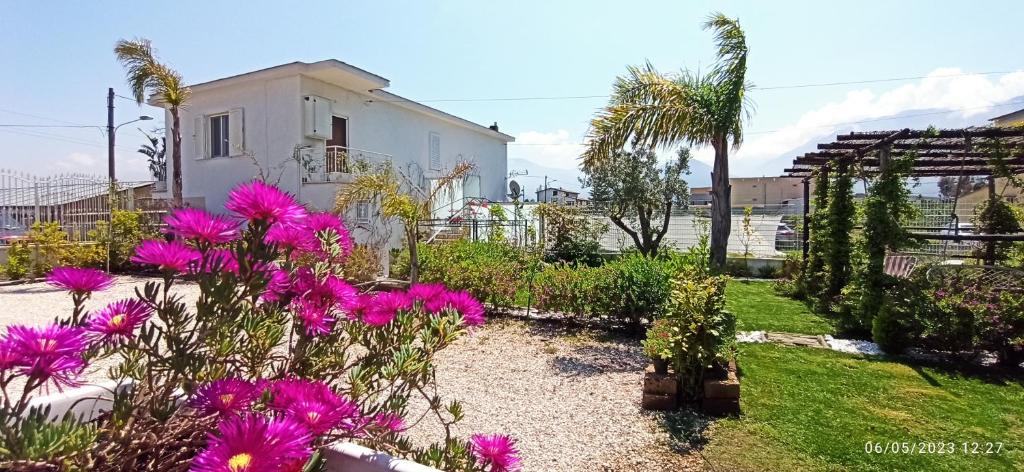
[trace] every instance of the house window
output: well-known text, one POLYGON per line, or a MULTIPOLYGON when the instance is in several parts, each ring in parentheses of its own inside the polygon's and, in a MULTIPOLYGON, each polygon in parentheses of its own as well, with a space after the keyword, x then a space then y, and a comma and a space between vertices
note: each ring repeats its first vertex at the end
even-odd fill
POLYGON ((552 192, 553 196, 558 196, 558 191, 556 190, 552 192))
POLYGON ((356 212, 356 219, 357 223, 368 224, 370 221, 370 201, 358 201, 355 206, 356 212))
POLYGON ((229 124, 229 115, 226 114, 212 116, 209 118, 210 140, 210 157, 226 157, 230 155, 229 124))
POLYGON ((441 160, 440 139, 440 135, 435 132, 429 132, 429 166, 430 170, 441 170, 442 166, 441 160))

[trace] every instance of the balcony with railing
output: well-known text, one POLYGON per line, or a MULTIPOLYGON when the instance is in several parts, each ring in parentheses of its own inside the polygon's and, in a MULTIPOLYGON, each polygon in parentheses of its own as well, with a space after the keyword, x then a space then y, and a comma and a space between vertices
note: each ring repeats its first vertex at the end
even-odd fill
POLYGON ((311 183, 345 182, 353 173, 392 161, 392 155, 362 149, 340 146, 327 146, 320 149, 311 149, 300 156, 300 162, 304 171, 303 182, 311 183))

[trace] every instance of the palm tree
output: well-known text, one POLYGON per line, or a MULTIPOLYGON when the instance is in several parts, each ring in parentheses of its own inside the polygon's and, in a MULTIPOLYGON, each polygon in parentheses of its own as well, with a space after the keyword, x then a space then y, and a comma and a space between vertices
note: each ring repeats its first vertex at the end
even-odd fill
POLYGON ((171 126, 172 138, 172 154, 171 159, 173 179, 172 184, 173 206, 178 207, 182 206, 181 155, 181 135, 179 110, 188 99, 191 93, 189 88, 183 84, 182 76, 176 71, 157 60, 149 40, 140 38, 133 40, 121 40, 117 42, 114 51, 118 59, 126 69, 127 81, 131 88, 135 99, 140 104, 144 101, 147 92, 155 96, 158 101, 169 110, 172 120, 171 126))
MULTIPOLYGON (((166 137, 158 137, 145 132, 139 129, 147 138, 150 143, 141 145, 137 152, 147 156, 149 170, 154 179, 162 182, 166 180, 166 164, 165 159, 166 141, 166 137)), ((153 132, 161 131, 158 129, 153 132)))
POLYGON ((629 141, 635 139, 635 147, 664 147, 682 144, 693 146, 711 145, 715 152, 712 180, 712 195, 711 264, 720 268, 725 266, 728 239, 731 228, 731 191, 729 183, 728 158, 729 148, 738 148, 742 142, 744 118, 749 117, 746 92, 753 87, 745 80, 748 48, 738 21, 717 13, 709 17, 703 27, 714 31, 718 59, 712 70, 704 75, 683 71, 677 76, 662 75, 649 63, 642 67, 629 66, 627 76, 616 78, 610 103, 592 120, 588 146, 582 157, 584 167, 600 166, 629 141))

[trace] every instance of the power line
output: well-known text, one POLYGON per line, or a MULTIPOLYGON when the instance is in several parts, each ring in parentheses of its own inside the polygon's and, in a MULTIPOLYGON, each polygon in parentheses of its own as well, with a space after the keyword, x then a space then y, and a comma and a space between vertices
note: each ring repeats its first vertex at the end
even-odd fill
MULTIPOLYGON (((856 121, 826 124, 810 126, 746 132, 745 135, 774 133, 790 129, 809 129, 839 127, 850 125, 909 118, 924 116, 938 115, 971 110, 984 109, 1024 104, 1024 100, 1009 102, 993 105, 970 107, 931 112, 926 112, 911 114, 868 119, 856 121)), ((549 144, 541 143, 507 143, 511 146, 585 146, 585 143, 553 143, 549 144)))
POLYGON ((25 124, 0 124, 0 127, 30 128, 102 128, 102 126, 96 125, 47 125, 25 124))
POLYGON ((70 121, 49 117, 31 114, 13 110, 8 109, 0 108, 0 112, 34 118, 44 120, 73 125, 78 125, 85 126, 83 123, 70 121))
MULTIPOLYGON (((821 87, 891 82, 932 78, 947 78, 969 76, 981 76, 1012 73, 1016 71, 993 71, 987 72, 934 75, 915 76, 871 79, 852 81, 843 81, 801 84, 769 86, 765 87, 754 87, 751 92, 821 87)), ((607 93, 601 95, 538 96, 513 97, 475 98, 449 98, 416 100, 421 103, 459 102, 487 102, 510 101, 539 101, 572 100, 606 98, 611 98, 607 93)), ((407 102, 413 100, 378 100, 374 99, 373 102, 382 102, 386 103, 407 102)))

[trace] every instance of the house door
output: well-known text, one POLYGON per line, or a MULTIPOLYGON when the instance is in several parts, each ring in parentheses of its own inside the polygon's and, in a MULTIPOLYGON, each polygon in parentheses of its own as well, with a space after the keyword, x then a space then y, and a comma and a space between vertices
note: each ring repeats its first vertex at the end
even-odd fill
POLYGON ((333 146, 348 147, 347 137, 347 119, 339 116, 332 116, 332 139, 326 141, 326 146, 333 146))

